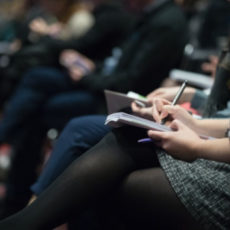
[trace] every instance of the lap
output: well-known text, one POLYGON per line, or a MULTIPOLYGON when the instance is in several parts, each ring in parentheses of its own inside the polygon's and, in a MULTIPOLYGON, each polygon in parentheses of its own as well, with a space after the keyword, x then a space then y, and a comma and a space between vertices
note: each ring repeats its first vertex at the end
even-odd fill
POLYGON ((104 137, 110 130, 110 128, 104 125, 105 116, 101 115, 91 115, 72 119, 67 125, 60 136, 48 161, 42 173, 35 184, 31 187, 34 193, 39 194, 59 175, 67 168, 70 163, 80 156, 86 151, 92 147, 104 137))
POLYGON ((20 85, 20 87, 23 87, 32 88, 36 90, 46 90, 49 92, 56 92, 57 90, 61 91, 62 90, 68 90, 74 88, 74 85, 70 79, 70 78, 66 72, 61 70, 57 68, 41 67, 37 67, 39 68, 34 68, 28 71, 24 76, 20 85))
POLYGON ((89 91, 83 90, 73 90, 75 91, 63 92, 55 95, 50 98, 45 104, 43 108, 43 121, 45 125, 49 128, 53 128, 62 129, 72 118, 82 116, 88 114, 92 114, 97 112, 97 106, 101 101, 96 95, 89 91))
POLYGON ((122 185, 120 190, 122 205, 124 205, 125 213, 128 213, 128 219, 134 220, 134 219, 138 220, 131 223, 136 226, 140 226, 147 225, 146 229, 149 229, 157 227, 157 229, 201 229, 193 219, 186 209, 182 204, 175 193, 170 184, 162 168, 158 167, 153 167, 151 168, 143 169, 135 171, 129 174, 124 181, 122 185))

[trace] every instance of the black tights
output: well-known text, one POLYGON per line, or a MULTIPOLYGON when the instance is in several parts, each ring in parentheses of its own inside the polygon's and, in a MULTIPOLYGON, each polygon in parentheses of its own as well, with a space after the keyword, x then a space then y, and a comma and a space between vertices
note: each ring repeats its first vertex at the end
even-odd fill
MULTIPOLYGON (((115 190, 120 196, 120 200, 127 220, 132 220, 134 230, 140 223, 149 226, 164 226, 165 224, 173 226, 182 225, 185 223, 193 224, 191 218, 177 198, 169 183, 160 167, 152 144, 137 144, 137 139, 143 137, 143 130, 132 128, 122 128, 110 133, 99 143, 94 147, 72 163, 56 181, 44 192, 39 197, 31 206, 27 207, 20 212, 0 223, 0 229, 9 230, 49 230, 58 225, 66 221, 68 217, 74 214, 81 214, 85 209, 98 202, 107 199, 115 190)), ((142 227, 136 229, 145 229, 142 227)))

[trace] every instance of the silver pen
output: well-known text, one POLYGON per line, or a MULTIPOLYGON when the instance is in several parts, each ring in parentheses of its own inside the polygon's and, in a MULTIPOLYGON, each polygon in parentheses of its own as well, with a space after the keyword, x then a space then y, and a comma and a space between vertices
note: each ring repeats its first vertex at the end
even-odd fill
MULTIPOLYGON (((178 91, 174 99, 171 104, 172 105, 176 105, 178 101, 183 93, 183 92, 187 85, 187 80, 185 80, 178 91)), ((167 120, 168 116, 166 117, 163 119, 162 118, 161 124, 165 124, 165 123, 167 120)))

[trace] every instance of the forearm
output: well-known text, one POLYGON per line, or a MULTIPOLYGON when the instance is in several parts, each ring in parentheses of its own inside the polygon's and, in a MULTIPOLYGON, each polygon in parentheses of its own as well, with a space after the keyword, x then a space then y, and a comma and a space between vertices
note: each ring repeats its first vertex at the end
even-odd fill
POLYGON ((195 123, 195 131, 200 134, 211 136, 219 138, 224 137, 226 131, 229 126, 229 119, 205 119, 203 120, 196 120, 195 123))
POLYGON ((230 143, 228 138, 221 138, 223 139, 207 140, 202 140, 195 148, 196 154, 198 158, 210 159, 209 160, 224 162, 229 163, 230 163, 230 143))

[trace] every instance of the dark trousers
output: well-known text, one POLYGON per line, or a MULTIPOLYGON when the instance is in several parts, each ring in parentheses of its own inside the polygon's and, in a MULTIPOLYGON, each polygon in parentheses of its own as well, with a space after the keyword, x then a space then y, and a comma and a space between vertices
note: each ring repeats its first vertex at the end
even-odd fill
POLYGON ((36 177, 36 166, 39 162, 42 145, 48 128, 56 128, 61 130, 70 119, 74 117, 96 112, 99 101, 97 97, 88 91, 78 89, 71 81, 68 75, 58 70, 50 68, 37 68, 27 73, 23 79, 17 90, 9 102, 4 114, 4 118, 0 123, 0 142, 7 142, 12 144, 14 150, 11 167, 7 184, 7 199, 12 201, 12 204, 20 200, 21 201, 16 210, 24 206, 30 195, 30 186, 34 181, 36 177))
POLYGON ((45 117, 46 123, 52 126, 63 126, 62 121, 67 122, 71 117, 78 116, 95 112, 98 99, 94 94, 86 90, 79 90, 76 85, 72 83, 68 75, 57 69, 51 68, 37 68, 28 72, 23 79, 15 93, 9 102, 4 113, 4 117, 0 124, 0 141, 15 142, 22 133, 29 122, 39 119, 40 120, 45 117))
MULTIPOLYGON (((66 126, 62 132, 56 143, 48 161, 45 166, 40 176, 37 180, 35 184, 31 187, 32 192, 38 196, 77 158, 96 144, 112 129, 104 124, 106 116, 102 115, 92 115, 72 119, 66 126)), ((75 216, 69 220, 69 229, 73 229, 96 230, 102 229, 102 226, 108 226, 121 224, 118 220, 116 215, 106 206, 101 204, 100 210, 98 207, 95 207, 82 213, 83 214, 79 216, 75 216), (105 225, 105 214, 107 218, 105 225)))
POLYGON ((31 188, 34 194, 38 195, 48 187, 69 165, 74 160, 92 147, 96 144, 110 131, 110 127, 104 125, 105 120, 106 116, 100 115, 94 115, 90 116, 85 116, 71 120, 65 128, 62 133, 58 140, 50 157, 45 167, 40 176, 36 182, 31 188))

